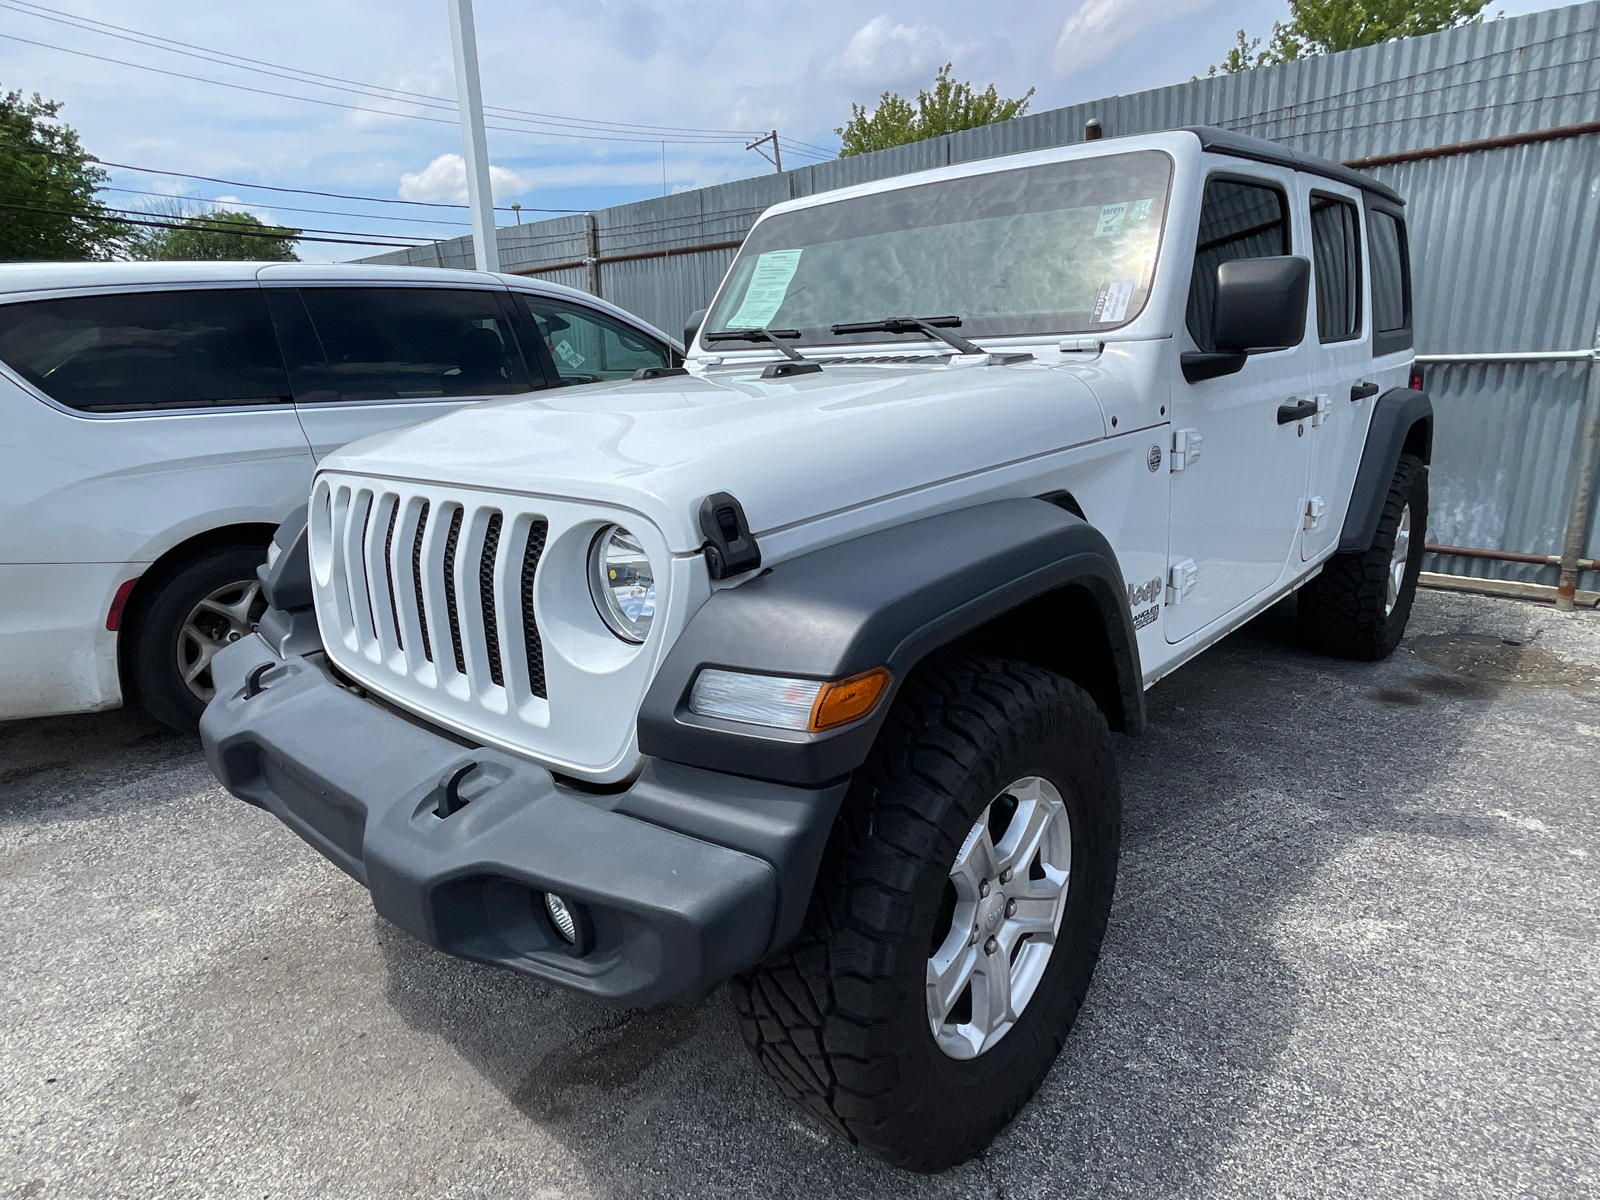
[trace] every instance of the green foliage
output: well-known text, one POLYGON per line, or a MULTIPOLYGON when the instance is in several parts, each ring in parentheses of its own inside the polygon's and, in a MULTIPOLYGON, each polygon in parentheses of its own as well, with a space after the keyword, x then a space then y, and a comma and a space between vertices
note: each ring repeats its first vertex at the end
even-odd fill
POLYGON ((999 98, 993 83, 980 93, 968 83, 951 81, 950 74, 953 64, 947 63, 938 71, 932 92, 919 91, 915 105, 903 97, 885 90, 875 111, 869 114, 862 105, 852 104, 853 116, 846 126, 834 130, 843 140, 840 157, 846 157, 1011 119, 1025 113, 1035 88, 1016 100, 999 98))
POLYGON ((0 206, 0 260, 65 260, 110 258, 120 251, 127 227, 113 218, 95 198, 96 189, 106 181, 107 174, 81 146, 75 131, 57 118, 62 104, 14 91, 0 93, 0 206))
POLYGON ((147 260, 264 261, 299 261, 293 243, 301 231, 297 229, 266 224, 251 214, 217 209, 190 214, 175 202, 164 211, 151 214, 155 219, 172 222, 168 228, 147 229, 129 242, 130 257, 147 260))
POLYGON ((1228 51, 1222 63, 1209 68, 1208 75, 1231 74, 1310 56, 1332 53, 1477 23, 1488 0, 1289 0, 1290 21, 1275 22, 1267 47, 1261 50, 1261 38, 1248 39, 1244 30, 1237 31, 1237 44, 1228 51))

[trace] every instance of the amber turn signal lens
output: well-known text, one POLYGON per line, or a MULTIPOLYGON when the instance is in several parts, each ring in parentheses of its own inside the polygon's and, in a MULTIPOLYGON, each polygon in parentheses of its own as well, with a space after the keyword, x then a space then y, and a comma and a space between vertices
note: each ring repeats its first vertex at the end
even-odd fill
POLYGON ((854 721, 870 713, 887 691, 891 676, 889 670, 880 667, 851 677, 826 684, 819 693, 814 705, 810 725, 811 731, 821 731, 854 721))

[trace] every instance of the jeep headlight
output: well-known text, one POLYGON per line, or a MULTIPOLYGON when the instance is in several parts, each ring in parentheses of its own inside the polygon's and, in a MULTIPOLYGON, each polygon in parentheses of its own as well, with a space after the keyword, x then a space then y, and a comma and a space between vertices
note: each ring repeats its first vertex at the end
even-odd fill
POLYGON ((635 644, 642 643, 648 634, 654 614, 656 593, 652 567, 638 540, 620 525, 610 525, 601 529, 592 541, 588 558, 589 587, 597 611, 609 629, 620 639, 635 644))

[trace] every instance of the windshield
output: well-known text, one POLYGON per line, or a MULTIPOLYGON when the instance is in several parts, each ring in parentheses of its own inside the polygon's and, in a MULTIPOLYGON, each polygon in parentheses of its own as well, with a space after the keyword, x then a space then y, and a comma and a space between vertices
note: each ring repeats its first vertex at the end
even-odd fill
POLYGON ((1146 303, 1157 260, 1172 171, 1171 158, 1159 151, 1141 151, 978 175, 843 200, 769 218, 758 224, 742 247, 705 331, 758 328, 798 330, 804 342, 885 341, 883 333, 833 335, 831 325, 912 316, 959 315, 963 337, 1096 332, 1128 323, 1146 303))

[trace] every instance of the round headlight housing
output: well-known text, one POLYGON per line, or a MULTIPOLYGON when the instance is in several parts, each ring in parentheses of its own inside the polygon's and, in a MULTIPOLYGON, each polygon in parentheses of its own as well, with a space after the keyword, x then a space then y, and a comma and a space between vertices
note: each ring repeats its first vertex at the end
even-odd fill
POLYGON ((635 644, 643 643, 648 633, 654 616, 656 595, 652 567, 638 540, 621 525, 608 525, 600 530, 592 541, 588 558, 589 587, 597 611, 609 629, 621 640, 635 644))

